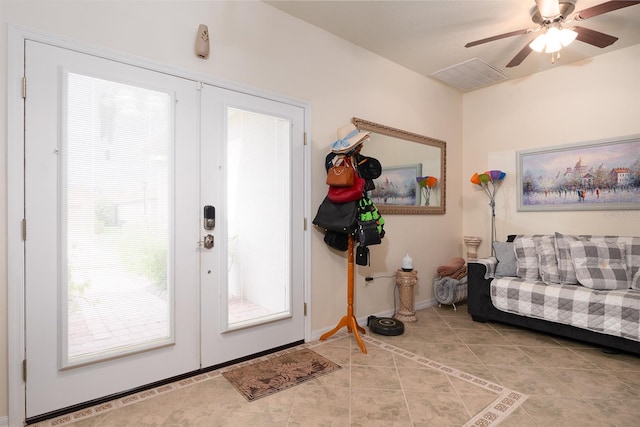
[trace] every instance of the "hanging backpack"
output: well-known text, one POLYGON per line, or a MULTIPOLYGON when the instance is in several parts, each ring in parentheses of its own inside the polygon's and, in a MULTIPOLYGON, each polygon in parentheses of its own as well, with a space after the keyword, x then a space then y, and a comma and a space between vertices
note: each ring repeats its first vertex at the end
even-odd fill
POLYGON ((359 242, 360 246, 364 246, 380 244, 385 233, 384 228, 385 219, 380 214, 376 206, 367 196, 363 196, 358 202, 358 224, 356 236, 359 242))

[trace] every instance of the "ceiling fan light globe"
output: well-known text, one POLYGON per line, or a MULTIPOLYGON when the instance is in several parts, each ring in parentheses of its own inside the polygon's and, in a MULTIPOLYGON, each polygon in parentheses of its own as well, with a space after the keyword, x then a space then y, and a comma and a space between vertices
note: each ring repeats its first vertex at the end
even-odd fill
POLYGON ((562 47, 561 39, 560 35, 561 33, 559 29, 555 27, 550 27, 546 33, 546 46, 545 53, 553 53, 559 51, 562 47))
POLYGON ((560 35, 560 41, 563 47, 565 47, 572 43, 577 37, 578 33, 576 31, 569 29, 562 29, 560 32, 559 37, 560 35))
POLYGON ((559 51, 562 47, 562 45, 559 40, 551 40, 547 42, 546 46, 545 53, 554 53, 559 51))
POLYGON ((530 48, 534 51, 540 53, 545 49, 546 43, 546 34, 541 34, 532 41, 529 45, 530 48))

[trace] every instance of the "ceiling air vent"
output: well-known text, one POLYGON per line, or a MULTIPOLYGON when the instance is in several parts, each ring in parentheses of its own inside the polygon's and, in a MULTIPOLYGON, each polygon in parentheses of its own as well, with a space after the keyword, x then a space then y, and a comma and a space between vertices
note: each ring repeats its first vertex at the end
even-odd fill
POLYGON ((509 77, 478 58, 474 58, 446 68, 431 74, 432 77, 439 80, 464 92, 470 91, 506 80, 509 77))

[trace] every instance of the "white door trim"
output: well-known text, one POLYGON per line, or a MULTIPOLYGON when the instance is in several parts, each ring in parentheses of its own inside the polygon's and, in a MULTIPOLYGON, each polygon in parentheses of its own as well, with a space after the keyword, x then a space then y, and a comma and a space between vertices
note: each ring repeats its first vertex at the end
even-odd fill
MULTIPOLYGON (((25 342, 24 249, 22 235, 22 220, 24 216, 24 134, 24 101, 22 97, 22 80, 24 64, 24 40, 32 40, 84 53, 207 84, 297 106, 304 109, 304 130, 310 142, 310 121, 311 113, 309 103, 263 91, 247 86, 221 80, 150 60, 97 46, 91 44, 22 26, 9 25, 8 41, 7 94, 7 198, 8 202, 7 233, 8 325, 8 358, 9 426, 22 426, 25 419, 25 385, 22 378, 22 364, 25 357, 25 342)), ((305 342, 311 340, 311 275, 310 270, 311 250, 310 233, 311 227, 307 225, 304 235, 305 254, 304 259, 304 300, 308 308, 304 323, 305 342)), ((310 224, 310 179, 311 151, 309 143, 305 146, 304 167, 304 209, 308 224, 310 224)))

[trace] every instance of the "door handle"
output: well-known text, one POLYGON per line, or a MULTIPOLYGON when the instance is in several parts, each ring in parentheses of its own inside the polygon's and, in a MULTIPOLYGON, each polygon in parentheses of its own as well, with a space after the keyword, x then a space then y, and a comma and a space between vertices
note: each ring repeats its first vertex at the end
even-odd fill
POLYGON ((210 249, 214 247, 214 236, 210 234, 206 234, 208 235, 205 235, 203 240, 198 242, 198 245, 202 245, 205 249, 210 249))

